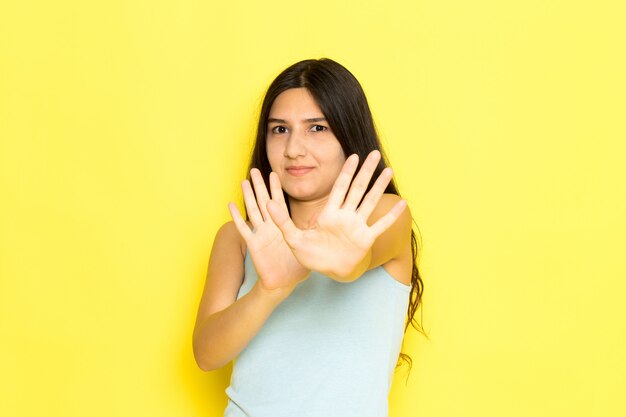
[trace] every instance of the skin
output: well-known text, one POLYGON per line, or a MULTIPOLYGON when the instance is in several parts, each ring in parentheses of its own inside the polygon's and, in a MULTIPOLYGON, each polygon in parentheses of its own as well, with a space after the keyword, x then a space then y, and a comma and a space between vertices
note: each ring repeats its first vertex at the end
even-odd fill
POLYGON ((338 176, 346 160, 340 144, 334 135, 312 95, 304 88, 286 90, 275 99, 269 114, 266 152, 273 172, 276 172, 281 185, 288 195, 294 223, 303 228, 309 228, 315 220, 315 214, 321 211, 327 201, 334 182, 338 176), (289 167, 311 167, 307 172, 297 173, 289 170, 289 167))
POLYGON ((346 157, 313 97, 305 88, 289 89, 279 95, 271 108, 268 122, 267 153, 273 172, 270 176, 270 192, 266 189, 259 170, 251 170, 251 183, 246 180, 241 185, 250 222, 246 223, 235 205, 230 203, 229 208, 233 221, 225 224, 217 233, 210 259, 205 289, 200 303, 193 340, 194 354, 201 369, 208 370, 222 367, 238 355, 258 332, 271 313, 314 269, 338 281, 347 282, 357 279, 366 271, 381 265, 399 282, 410 286, 412 259, 410 246, 411 216, 406 203, 397 196, 383 193, 392 176, 391 168, 385 169, 369 192, 362 198, 380 157, 378 150, 370 153, 359 172, 355 173, 358 162, 356 154, 346 157), (243 278, 243 265, 247 249, 260 278, 250 292, 237 300, 237 294, 243 278), (288 196, 291 215, 283 198, 283 189, 288 196))

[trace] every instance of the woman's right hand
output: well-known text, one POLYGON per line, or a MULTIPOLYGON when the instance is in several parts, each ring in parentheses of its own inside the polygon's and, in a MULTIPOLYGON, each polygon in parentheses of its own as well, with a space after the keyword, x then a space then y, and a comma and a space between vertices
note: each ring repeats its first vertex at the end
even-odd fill
MULTIPOLYGON (((250 171, 254 190, 248 180, 242 182, 244 200, 249 219, 252 225, 252 230, 242 217, 236 205, 232 202, 228 205, 232 219, 240 234, 245 241, 259 278, 259 284, 263 290, 273 293, 282 293, 286 290, 290 293, 298 283, 305 280, 311 271, 300 264, 285 241, 280 230, 273 221, 266 208, 270 198, 259 170, 255 168, 250 171)), ((270 186, 273 200, 287 210, 282 190, 276 174, 272 172, 270 176, 270 186)))

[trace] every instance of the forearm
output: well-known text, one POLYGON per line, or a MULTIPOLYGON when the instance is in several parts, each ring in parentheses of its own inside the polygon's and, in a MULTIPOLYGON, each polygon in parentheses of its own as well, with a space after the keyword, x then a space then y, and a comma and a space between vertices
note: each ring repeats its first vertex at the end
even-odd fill
POLYGON ((206 371, 217 369, 225 365, 239 354, 259 331, 274 310, 290 293, 292 289, 283 289, 271 291, 263 290, 258 281, 249 293, 245 295, 225 309, 210 315, 198 326, 193 336, 193 348, 196 361, 201 369, 206 371))

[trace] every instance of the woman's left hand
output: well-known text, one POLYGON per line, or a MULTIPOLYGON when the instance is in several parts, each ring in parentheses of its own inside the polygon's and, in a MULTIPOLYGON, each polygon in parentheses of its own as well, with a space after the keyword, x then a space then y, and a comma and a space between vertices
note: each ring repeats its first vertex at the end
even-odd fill
POLYGON ((358 156, 354 154, 347 158, 342 169, 335 182, 326 205, 319 214, 312 229, 301 230, 296 227, 285 207, 272 200, 267 206, 270 215, 275 223, 280 229, 295 257, 305 268, 318 271, 338 281, 351 281, 357 278, 367 270, 370 262, 371 249, 376 239, 396 221, 406 206, 406 202, 401 200, 393 206, 391 210, 370 226, 366 222, 375 209, 392 177, 392 170, 388 167, 384 169, 368 193, 363 197, 381 156, 379 151, 371 151, 353 182, 351 182, 358 165, 358 156))

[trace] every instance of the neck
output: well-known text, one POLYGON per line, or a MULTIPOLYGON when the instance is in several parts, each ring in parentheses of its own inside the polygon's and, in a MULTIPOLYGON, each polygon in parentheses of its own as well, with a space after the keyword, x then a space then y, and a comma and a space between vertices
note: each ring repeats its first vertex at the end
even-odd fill
POLYGON ((328 201, 328 196, 317 200, 305 201, 289 198, 289 203, 291 218, 295 225, 300 229, 309 229, 313 228, 320 213, 328 201))

